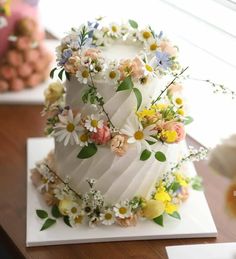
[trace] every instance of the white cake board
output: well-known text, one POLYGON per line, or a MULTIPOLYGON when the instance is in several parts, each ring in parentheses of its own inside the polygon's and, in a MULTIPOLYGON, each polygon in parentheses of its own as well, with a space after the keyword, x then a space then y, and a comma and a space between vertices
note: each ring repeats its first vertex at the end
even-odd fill
MULTIPOLYGON (((36 216, 35 209, 43 209, 50 212, 50 208, 44 203, 41 196, 32 184, 30 178, 30 171, 34 166, 35 162, 43 159, 54 146, 53 139, 47 138, 29 138, 27 144, 27 166, 28 170, 27 177, 27 220, 26 243, 27 246, 37 246, 65 244, 80 243, 86 243, 110 241, 140 240, 157 239, 184 238, 216 237, 217 231, 206 200, 203 192, 191 191, 190 197, 183 205, 180 210, 182 220, 178 220, 167 216, 164 221, 164 227, 162 227, 149 220, 144 220, 138 223, 136 227, 123 228, 118 226, 101 226, 94 228, 89 228, 88 226, 82 225, 77 228, 69 228, 60 218, 55 225, 48 229, 40 232, 43 221, 36 216)), ((190 170, 192 174, 196 174, 194 167, 191 165, 190 170)))
MULTIPOLYGON (((0 93, 0 104, 29 104, 27 105, 36 104, 43 104, 44 102, 44 91, 47 87, 50 81, 50 78, 34 88, 30 89, 25 89, 21 91, 17 92, 8 92, 0 93)), ((59 41, 55 40, 45 40, 45 43, 46 47, 51 53, 53 57, 55 60, 55 47, 59 45, 59 41)), ((51 68, 55 67, 56 66, 56 62, 57 61, 53 60, 51 64, 51 68)))
POLYGON ((168 256, 169 259, 181 259, 185 258, 198 259, 235 259, 236 257, 236 243, 219 243, 215 244, 206 244, 188 245, 170 246, 166 247, 167 252, 168 256))

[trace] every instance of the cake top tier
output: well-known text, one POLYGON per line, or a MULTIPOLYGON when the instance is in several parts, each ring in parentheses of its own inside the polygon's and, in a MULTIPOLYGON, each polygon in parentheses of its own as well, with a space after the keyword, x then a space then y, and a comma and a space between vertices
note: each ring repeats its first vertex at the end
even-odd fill
POLYGON ((72 29, 70 33, 62 39, 60 46, 57 47, 57 56, 58 66, 63 68, 68 75, 73 75, 77 77, 79 82, 86 84, 91 78, 92 75, 94 80, 103 79, 111 81, 118 85, 126 77, 130 76, 134 82, 138 82, 144 84, 155 77, 160 77, 167 74, 175 74, 180 68, 177 58, 178 50, 161 32, 157 34, 149 25, 141 29, 135 21, 129 20, 128 24, 123 24, 111 23, 107 26, 103 26, 101 21, 91 22, 81 25, 79 29, 72 29))

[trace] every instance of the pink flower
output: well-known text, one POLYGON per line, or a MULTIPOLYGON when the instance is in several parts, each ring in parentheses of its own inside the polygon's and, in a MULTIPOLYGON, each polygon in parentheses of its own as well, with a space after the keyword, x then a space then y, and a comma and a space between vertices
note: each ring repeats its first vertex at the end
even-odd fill
POLYGON ((90 48, 86 50, 84 54, 84 56, 89 57, 93 60, 94 60, 98 59, 101 53, 102 52, 98 49, 94 48, 90 48))
POLYGON ((138 79, 144 76, 144 72, 143 65, 142 61, 137 57, 134 60, 133 58, 132 65, 132 76, 136 79, 138 79))
POLYGON ((138 79, 144 76, 144 72, 143 65, 142 61, 137 57, 135 59, 131 60, 129 59, 121 61, 119 66, 118 68, 121 74, 121 78, 119 79, 124 80, 127 76, 131 75, 133 78, 138 79))
POLYGON ((183 86, 179 84, 174 83, 170 85, 168 89, 168 94, 173 95, 174 93, 178 93, 182 91, 183 87, 183 86))
POLYGON ((10 90, 15 91, 19 91, 23 89, 24 89, 25 85, 23 80, 19 78, 14 78, 14 79, 10 81, 10 90))
POLYGON ((15 50, 9 50, 7 54, 7 60, 10 65, 17 67, 21 65, 22 65, 23 61, 23 57, 21 53, 15 50))
POLYGON ((176 56, 178 52, 177 48, 171 44, 171 42, 167 40, 163 40, 162 42, 161 40, 160 46, 162 51, 166 52, 171 56, 176 56))
POLYGON ((0 76, 1 76, 5 79, 7 80, 12 79, 16 77, 16 72, 14 68, 8 65, 3 65, 0 69, 0 76))
POLYGON ((0 93, 3 92, 7 91, 9 87, 9 85, 7 81, 1 80, 0 81, 0 93))
POLYGON ((177 134, 177 138, 175 142, 177 143, 178 142, 184 139, 186 134, 185 131, 183 123, 178 122, 174 121, 170 121, 165 123, 163 129, 166 130, 171 131, 175 131, 177 134))
POLYGON ((19 76, 24 78, 30 76, 32 72, 32 67, 30 63, 25 63, 23 64, 19 67, 17 71, 18 71, 18 74, 19 76))
POLYGON ((32 41, 29 37, 25 36, 21 36, 20 38, 19 36, 16 42, 16 45, 19 50, 26 50, 30 49, 32 42, 32 41))
POLYGON ((105 125, 101 128, 97 128, 97 132, 93 132, 90 137, 92 141, 96 143, 97 144, 106 144, 111 138, 111 134, 110 130, 108 126, 105 125))
POLYGON ((127 152, 128 148, 128 142, 127 144, 128 137, 126 135, 122 134, 118 134, 114 136, 111 141, 111 150, 117 154, 118 156, 122 156, 127 152))

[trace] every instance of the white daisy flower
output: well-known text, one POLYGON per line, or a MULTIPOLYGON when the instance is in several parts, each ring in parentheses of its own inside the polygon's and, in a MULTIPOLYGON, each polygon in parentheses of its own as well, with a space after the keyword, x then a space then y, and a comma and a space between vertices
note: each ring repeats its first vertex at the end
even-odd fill
POLYGON ((173 102, 175 106, 180 107, 182 107, 184 103, 182 96, 178 94, 174 94, 172 97, 172 102, 173 102))
POLYGON ((111 82, 115 84, 116 84, 119 78, 120 78, 120 74, 119 70, 118 70, 115 68, 111 68, 113 67, 109 68, 108 68, 106 72, 106 79, 107 79, 111 82))
POLYGON ((56 130, 56 132, 54 134, 55 137, 58 142, 62 142, 64 139, 64 144, 65 146, 70 142, 71 145, 75 144, 73 143, 79 144, 78 133, 82 128, 79 124, 79 123, 81 119, 81 115, 79 112, 75 117, 70 109, 66 115, 58 115, 59 120, 60 122, 56 124, 55 128, 56 130))
POLYGON ((156 74, 155 75, 155 71, 153 67, 154 66, 149 65, 151 64, 145 63, 144 66, 144 75, 146 76, 150 76, 154 77, 156 74))
POLYGON ((94 42, 97 46, 102 46, 106 45, 106 36, 105 36, 103 31, 101 30, 96 30, 93 32, 94 42))
POLYGON ((148 39, 145 43, 145 49, 148 50, 146 51, 150 53, 154 53, 158 50, 159 46, 159 43, 156 39, 152 38, 148 39))
POLYGON ((149 28, 144 28, 146 29, 141 30, 138 34, 139 41, 140 40, 144 42, 148 41, 149 40, 153 39, 153 37, 152 33, 149 28))
POLYGON ((93 114, 89 116, 88 116, 85 122, 85 128, 89 130, 91 132, 97 132, 98 127, 99 128, 102 128, 103 126, 103 119, 102 121, 99 117, 99 115, 95 115, 93 114))
POLYGON ((110 29, 109 34, 113 37, 114 37, 118 38, 121 34, 121 28, 118 24, 114 23, 111 23, 110 25, 110 29))
POLYGON ((87 84, 89 79, 89 75, 90 76, 88 68, 84 68, 86 67, 82 68, 78 71, 77 70, 76 76, 79 82, 85 84, 87 84))
POLYGON ((123 219, 126 218, 128 218, 132 216, 131 208, 130 207, 127 203, 128 202, 123 202, 116 204, 114 208, 113 209, 115 213, 115 216, 123 219))
POLYGON ((128 136, 128 140, 127 142, 131 144, 136 144, 139 153, 142 149, 150 149, 150 147, 148 143, 146 142, 149 141, 156 142, 156 139, 151 136, 156 134, 156 132, 153 128, 154 126, 152 125, 148 126, 145 128, 143 128, 142 124, 139 122, 137 118, 133 119, 135 120, 129 120, 127 124, 125 125, 123 129, 121 129, 121 133, 122 133, 128 136))
POLYGON ((79 205, 77 204, 79 203, 74 202, 70 202, 69 206, 67 208, 66 212, 69 217, 73 218, 83 213, 79 205))
POLYGON ((92 143, 91 142, 89 138, 89 136, 87 132, 82 132, 78 134, 79 145, 82 147, 87 146, 88 146, 88 143, 92 143))
POLYGON ((71 226, 75 226, 77 227, 82 224, 83 218, 84 220, 84 216, 83 214, 79 214, 74 217, 69 217, 69 222, 71 226))
POLYGON ((109 209, 105 210, 102 214, 101 212, 100 219, 102 224, 107 225, 111 225, 115 223, 115 214, 113 210, 112 209, 109 209))

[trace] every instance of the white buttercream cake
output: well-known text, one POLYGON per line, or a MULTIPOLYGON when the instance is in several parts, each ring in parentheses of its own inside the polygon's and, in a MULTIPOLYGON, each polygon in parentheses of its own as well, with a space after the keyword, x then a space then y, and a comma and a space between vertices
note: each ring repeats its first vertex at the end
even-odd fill
POLYGON ((201 156, 202 152, 191 151, 189 156, 183 157, 183 150, 185 134, 184 125, 192 119, 185 114, 185 106, 182 99, 180 78, 186 69, 182 69, 178 61, 178 48, 171 43, 162 33, 157 33, 149 26, 140 29, 137 22, 130 20, 125 24, 112 23, 105 27, 100 20, 82 25, 79 29, 72 29, 57 48, 57 56, 58 66, 50 72, 51 77, 58 76, 60 80, 66 79, 64 83, 58 81, 50 84, 45 93, 45 105, 44 112, 48 117, 45 132, 55 138, 55 150, 49 154, 47 158, 36 165, 32 175, 33 183, 39 187, 48 205, 54 205, 71 225, 80 223, 86 215, 90 225, 100 223, 107 225, 117 223, 122 226, 135 225, 137 218, 141 215, 161 225, 163 215, 168 214, 174 217, 178 217, 178 208, 181 202, 187 198, 188 194, 187 187, 190 181, 180 170, 183 162, 201 156))

